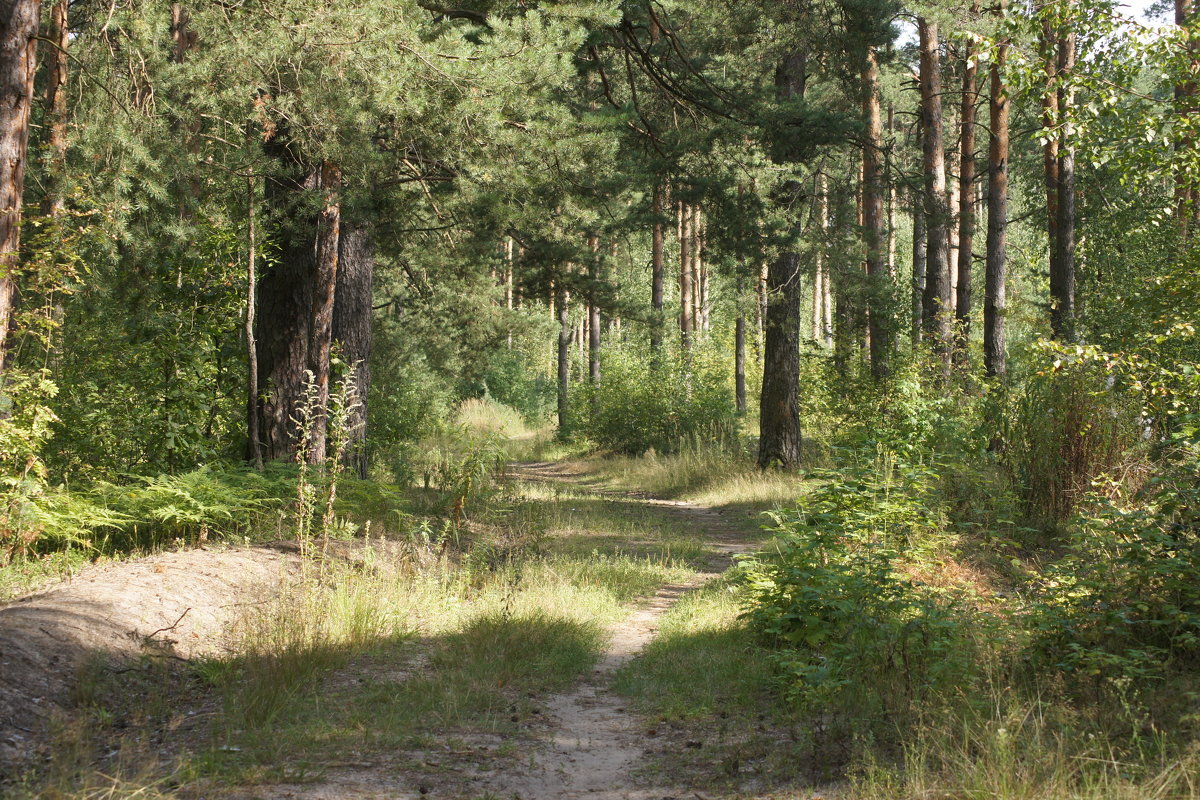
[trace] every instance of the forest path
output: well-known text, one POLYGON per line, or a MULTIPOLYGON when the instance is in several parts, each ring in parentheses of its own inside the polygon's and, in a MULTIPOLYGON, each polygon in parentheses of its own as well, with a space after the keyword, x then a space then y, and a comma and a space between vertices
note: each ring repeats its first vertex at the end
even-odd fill
MULTIPOLYGON (((613 628, 606 651, 590 676, 567 692, 550 697, 547 705, 554 731, 545 749, 533 757, 531 769, 495 775, 487 784, 488 791, 502 798, 516 797, 522 800, 549 800, 553 798, 593 798, 597 800, 660 800, 697 794, 672 791, 670 787, 637 786, 633 774, 645 755, 645 724, 627 708, 627 701, 611 689, 612 677, 653 639, 660 619, 680 597, 719 576, 737 554, 749 552, 754 545, 717 510, 683 501, 662 500, 638 495, 639 502, 663 508, 673 515, 683 518, 711 553, 704 570, 687 581, 662 586, 652 598, 639 604, 632 613, 613 628)), ((570 472, 563 464, 542 462, 515 465, 514 476, 523 481, 567 482, 578 486, 581 474, 570 472)), ((621 492, 621 498, 627 501, 631 495, 621 492)), ((603 497, 605 491, 591 488, 603 497)))
MULTIPOLYGON (((661 586, 654 595, 635 604, 628 615, 609 629, 608 645, 590 674, 569 689, 542 699, 544 725, 538 733, 537 742, 518 758, 490 764, 485 759, 462 773, 440 785, 431 782, 414 789, 405 776, 367 764, 329 769, 315 784, 261 787, 254 797, 306 800, 443 798, 489 800, 712 800, 721 795, 664 785, 649 785, 636 774, 647 761, 652 725, 629 706, 629 702, 611 687, 616 673, 631 660, 655 637, 660 619, 679 598, 718 577, 738 554, 750 552, 758 542, 743 519, 739 526, 719 510, 683 501, 661 499, 598 487, 587 473, 575 472, 563 461, 512 464, 510 476, 519 482, 564 484, 564 488, 625 504, 632 503, 656 506, 694 532, 695 542, 704 545, 707 554, 699 568, 688 580, 661 586)), ((493 750, 505 743, 488 740, 493 750)))

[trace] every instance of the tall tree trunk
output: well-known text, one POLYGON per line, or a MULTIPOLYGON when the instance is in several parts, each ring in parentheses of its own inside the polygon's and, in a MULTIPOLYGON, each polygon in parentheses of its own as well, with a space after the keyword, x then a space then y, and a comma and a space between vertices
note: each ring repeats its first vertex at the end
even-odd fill
MULTIPOLYGON (((890 280, 894 285, 897 278, 897 213, 898 195, 895 177, 890 168, 890 161, 889 168, 885 175, 887 187, 887 267, 890 280)), ((894 146, 895 132, 894 106, 889 103, 887 113, 888 148, 890 153, 894 146)))
POLYGON ((4 371, 8 336, 16 290, 15 278, 19 263, 21 210, 28 145, 31 106, 33 101, 38 26, 40 21, 40 3, 36 0, 8 0, 3 9, 3 24, 0 28, 0 377, 4 371))
POLYGON ((654 220, 652 224, 652 257, 651 261, 652 277, 651 297, 652 317, 650 336, 651 351, 660 358, 663 347, 663 327, 665 254, 663 217, 664 209, 664 188, 662 180, 654 185, 651 210, 654 220))
POLYGON ((735 322, 735 405, 738 414, 744 414, 747 410, 745 357, 746 323, 745 305, 743 296, 744 290, 744 261, 739 267, 736 286, 737 300, 737 314, 735 322))
POLYGON ((569 406, 570 362, 570 349, 572 334, 568 305, 569 299, 568 293, 563 289, 560 281, 556 287, 555 300, 558 326, 557 363, 557 416, 559 433, 564 434, 570 430, 569 406))
MULTIPOLYGON (((800 302, 802 293, 799 255, 793 251, 784 251, 769 264, 766 289, 767 301, 765 325, 764 366, 760 405, 760 435, 757 462, 761 468, 776 466, 787 468, 797 465, 801 456, 801 436, 798 399, 800 302)), ((779 98, 784 101, 803 98, 806 82, 806 61, 803 52, 792 52, 782 60, 776 71, 776 87, 779 98)), ((790 213, 795 215, 794 230, 799 234, 799 210, 802 188, 796 180, 788 180, 782 188, 781 199, 790 213)))
POLYGON ((755 346, 757 355, 761 356, 765 341, 765 337, 767 302, 767 278, 769 266, 765 261, 759 266, 756 284, 756 331, 755 346))
POLYGON ((359 406, 348 420, 350 427, 345 464, 361 478, 367 478, 370 455, 365 446, 368 423, 368 399, 371 378, 370 361, 373 344, 373 281, 375 262, 374 244, 369 226, 362 224, 352 224, 342 221, 338 246, 338 263, 332 326, 332 339, 338 345, 343 363, 353 366, 353 377, 359 406))
POLYGON ((1006 371, 1006 343, 1005 322, 1006 300, 1006 241, 1008 206, 1009 99, 1002 77, 1008 49, 1008 40, 1002 40, 998 46, 995 59, 990 68, 990 126, 988 166, 989 170, 984 319, 984 353, 986 373, 990 376, 1003 376, 1006 371))
POLYGON ((868 318, 869 348, 872 376, 879 381, 888 375, 892 347, 889 314, 889 281, 884 249, 883 154, 883 143, 877 55, 874 47, 869 47, 862 71, 865 134, 862 159, 863 169, 862 200, 867 282, 866 302, 868 318))
POLYGON ((1058 42, 1058 72, 1060 79, 1058 98, 1061 138, 1058 155, 1058 209, 1056 253, 1056 271, 1051 274, 1050 286, 1053 305, 1051 319, 1053 336, 1060 341, 1075 341, 1075 300, 1076 278, 1075 269, 1076 231, 1075 162, 1072 126, 1069 120, 1074 100, 1070 82, 1075 63, 1075 32, 1063 31, 1058 42))
POLYGON ((588 245, 591 253, 590 274, 592 288, 589 294, 587 310, 588 318, 588 356, 589 382, 594 386, 599 385, 601 374, 600 354, 602 330, 600 308, 596 299, 597 288, 601 281, 601 260, 599 236, 592 232, 588 238, 588 245))
POLYGON ((256 470, 261 470, 263 466, 261 436, 259 428, 258 399, 258 369, 257 346, 255 339, 255 316, 257 304, 257 262, 256 189, 254 177, 247 177, 248 225, 247 298, 245 329, 247 349, 247 458, 256 470))
POLYGON ((315 262, 316 269, 311 306, 307 368, 316 387, 315 416, 312 421, 307 458, 310 464, 319 465, 325 462, 328 435, 333 311, 338 271, 341 219, 340 206, 341 172, 332 162, 324 161, 320 169, 320 187, 324 195, 324 206, 318 216, 315 262))
POLYGON ((920 17, 918 21, 920 40, 920 69, 923 160, 928 237, 923 312, 924 330, 933 337, 934 348, 940 355, 947 370, 950 366, 953 310, 951 291, 948 228, 949 222, 944 154, 938 24, 920 17))
MULTIPOLYGON (((1043 26, 1041 48, 1046 80, 1042 98, 1044 144, 1043 149, 1043 165, 1047 215, 1046 220, 1048 240, 1048 263, 1051 288, 1051 302, 1054 303, 1054 286, 1061 271, 1059 264, 1059 248, 1058 244, 1060 163, 1059 154, 1060 145, 1059 124, 1060 111, 1059 106, 1057 64, 1057 33, 1049 21, 1044 21, 1043 26)), ((1052 311, 1052 325, 1054 316, 1052 311)))
MULTIPOLYGON (((1192 129, 1194 116, 1200 111, 1200 106, 1197 102, 1198 88, 1196 73, 1200 41, 1194 32, 1186 38, 1191 69, 1188 78, 1176 84, 1174 91, 1177 115, 1181 117, 1181 126, 1184 132, 1174 146, 1180 155, 1175 176, 1175 211, 1178 230, 1181 239, 1186 240, 1192 235, 1192 230, 1198 211, 1197 204, 1200 199, 1200 190, 1187 165, 1187 155, 1195 146, 1195 137, 1192 129)), ((1192 27, 1195 21, 1195 0, 1175 0, 1175 24, 1180 27, 1192 27)))
POLYGON ((52 217, 60 214, 64 204, 64 188, 63 183, 68 143, 67 138, 67 84, 69 73, 69 0, 55 0, 50 16, 50 24, 46 38, 52 50, 49 54, 45 91, 45 111, 49 130, 48 141, 49 151, 46 192, 42 202, 42 212, 52 217))
POLYGON ((692 334, 694 330, 692 270, 693 262, 691 251, 693 242, 692 229, 694 222, 691 205, 680 201, 679 206, 680 281, 680 300, 681 304, 680 321, 681 345, 686 355, 690 349, 692 334))
POLYGON ((694 279, 694 284, 697 288, 696 295, 696 330, 708 331, 708 263, 707 256, 708 252, 707 229, 704 223, 704 213, 700 206, 696 205, 694 213, 695 223, 695 245, 692 249, 692 256, 695 260, 694 279))
MULTIPOLYGON (((973 249, 975 226, 975 155, 977 103, 978 99, 976 53, 974 46, 968 44, 963 55, 964 64, 961 103, 959 205, 959 242, 955 315, 956 325, 956 351, 961 363, 965 363, 969 339, 972 292, 973 249)), ((972 4, 972 15, 978 14, 978 2, 972 4)))
POLYGON ((927 251, 927 233, 926 216, 924 210, 924 196, 921 192, 912 202, 913 234, 912 265, 912 282, 911 338, 914 348, 919 344, 922 332, 923 312, 923 299, 926 281, 927 251))

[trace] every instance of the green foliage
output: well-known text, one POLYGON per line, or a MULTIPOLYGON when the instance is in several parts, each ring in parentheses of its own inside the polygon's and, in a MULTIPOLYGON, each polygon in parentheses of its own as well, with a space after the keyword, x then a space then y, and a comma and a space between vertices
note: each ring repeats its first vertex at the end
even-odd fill
POLYGON ((1033 647, 1040 664, 1063 671, 1108 678, 1144 679, 1161 676, 1163 668, 1193 663, 1200 650, 1200 452, 1194 442, 1181 447, 1141 491, 1127 496, 1112 480, 1098 483, 1107 493, 1096 493, 1073 523, 1068 552, 1049 566, 1038 581, 1036 599, 1028 612, 1026 623, 1035 635, 1033 647))
POLYGON ((665 359, 659 364, 638 348, 609 348, 605 353, 600 384, 579 392, 572 402, 575 431, 608 452, 638 454, 651 450, 661 453, 676 452, 687 442, 727 440, 735 434, 736 420, 729 375, 724 364, 709 351, 699 350, 688 363, 680 359, 665 359))
POLYGON ((1065 521, 1091 487, 1092 481, 1103 473, 1117 473, 1137 440, 1139 408, 1134 397, 1123 390, 1116 360, 1096 348, 1079 345, 1063 347, 1048 343, 1039 348, 1050 364, 1032 375, 1012 393, 1002 429, 1003 461, 1024 504, 1025 512, 1034 520, 1051 526, 1065 521))
POLYGON ((875 464, 854 464, 844 470, 825 471, 814 477, 824 482, 793 509, 773 513, 771 530, 776 536, 774 552, 742 562, 752 627, 774 644, 789 696, 815 713, 832 713, 840 720, 869 726, 885 721, 898 722, 918 705, 961 685, 973 669, 969 626, 974 623, 956 596, 932 591, 904 573, 931 557, 947 544, 939 535, 942 521, 932 490, 936 475, 922 465, 898 463, 890 453, 881 452, 875 464))

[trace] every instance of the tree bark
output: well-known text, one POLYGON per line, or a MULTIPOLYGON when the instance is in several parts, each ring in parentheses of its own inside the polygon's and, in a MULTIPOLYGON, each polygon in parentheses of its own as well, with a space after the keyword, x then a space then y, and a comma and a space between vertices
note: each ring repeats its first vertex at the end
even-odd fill
MULTIPOLYGON (((960 121, 959 238, 955 315, 956 351, 960 363, 966 363, 969 342, 972 295, 973 250, 975 226, 975 171, 976 121, 978 92, 974 45, 967 44, 963 57, 964 63, 960 121)), ((978 14, 978 3, 972 3, 972 14, 978 14)))
POLYGON ((594 386, 599 386, 601 373, 600 355, 601 345, 601 318, 600 309, 596 299, 596 292, 601 280, 601 259, 599 238, 597 234, 593 233, 588 236, 588 244, 591 254, 590 274, 592 285, 587 309, 588 319, 588 355, 589 381, 594 386))
POLYGON ((1009 111, 1009 98, 1002 80, 1002 72, 1007 56, 1008 42, 1002 39, 990 71, 990 128, 988 165, 989 169, 984 318, 984 347, 985 371, 991 378, 1006 374, 1006 338, 1005 323, 1006 301, 1006 242, 1008 207, 1009 111))
POLYGON ((570 380, 570 349, 572 334, 568 305, 569 296, 559 281, 555 291, 555 303, 558 325, 557 364, 557 380, 558 384, 557 403, 557 411, 558 427, 560 435, 570 431, 569 407, 568 396, 570 380))
MULTIPOLYGON (((801 456, 801 436, 798 399, 800 302, 802 294, 799 255, 793 251, 784 251, 769 264, 766 284, 767 304, 765 321, 764 366, 760 405, 760 435, 757 462, 761 468, 776 466, 789 469, 799 463, 801 456)), ((803 97, 807 75, 805 54, 793 51, 783 59, 776 70, 776 87, 779 99, 786 101, 803 97)), ((788 180, 781 189, 781 201, 795 215, 803 189, 796 180, 788 180)), ((793 224, 795 233, 799 234, 798 214, 793 224)))
POLYGON ((46 192, 42 201, 42 212, 49 216, 58 216, 64 205, 64 190, 63 183, 68 143, 67 138, 67 83, 69 75, 69 0, 55 0, 50 16, 50 24, 46 38, 53 49, 48 59, 45 93, 45 109, 48 126, 48 143, 49 151, 46 192))
POLYGON ((680 323, 681 345, 685 355, 689 352, 694 328, 692 270, 692 228, 694 223, 691 206, 681 201, 679 205, 680 281, 680 298, 681 304, 680 323))
POLYGON ((911 338, 914 348, 920 343, 923 324, 923 299, 926 281, 927 251, 927 229, 923 194, 914 199, 912 203, 913 230, 911 338))
POLYGON ((247 457, 254 468, 260 471, 263 467, 261 437, 259 426, 258 401, 258 369, 257 346, 255 338, 255 319, 257 303, 257 252, 256 207, 256 189, 254 177, 247 177, 248 225, 247 300, 245 323, 245 332, 247 343, 247 457))
POLYGON ((949 369, 951 354, 953 300, 951 293, 948 228, 949 222, 944 154, 938 24, 922 18, 918 20, 920 42, 921 111, 926 220, 928 236, 925 283, 923 299, 923 328, 932 338, 935 350, 940 355, 945 368, 949 369))
POLYGON ((341 219, 340 206, 341 172, 332 162, 324 161, 320 169, 320 187, 324 196, 324 206, 318 216, 315 261, 316 271, 310 312, 307 368, 316 387, 315 410, 306 457, 310 464, 319 465, 325 463, 328 435, 333 312, 338 271, 341 219))
POLYGON ((664 225, 662 219, 664 211, 664 184, 660 181, 655 184, 653 191, 651 210, 654 220, 652 224, 652 255, 651 262, 652 276, 651 299, 652 315, 650 338, 651 350, 656 357, 661 357, 663 346, 663 327, 665 254, 664 239, 664 225))
POLYGON ((31 110, 33 99, 38 25, 40 21, 40 3, 36 0, 7 0, 2 10, 4 26, 0 26, 0 376, 3 376, 16 287, 16 274, 19 265, 20 227, 31 110))
POLYGON ((872 376, 877 380, 885 379, 889 373, 889 363, 892 348, 888 301, 888 273, 884 250, 883 145, 878 63, 875 48, 869 47, 862 71, 865 136, 862 154, 863 174, 862 206, 866 259, 867 288, 866 301, 868 319, 869 349, 872 376))
MULTIPOLYGON (((1183 154, 1195 147, 1195 137, 1192 129, 1194 116, 1200 111, 1200 106, 1197 102, 1198 87, 1196 77, 1197 54, 1200 50, 1200 41, 1193 33, 1187 40, 1191 70, 1188 78, 1176 84, 1174 91, 1177 115, 1181 117, 1181 126, 1184 132, 1175 145, 1176 151, 1183 154)), ((1175 177, 1175 210, 1178 232, 1181 239, 1186 241, 1192 234, 1192 228, 1197 214, 1198 188, 1194 179, 1190 174, 1184 158, 1180 158, 1175 177)), ((1174 0, 1175 24, 1180 27, 1193 26, 1195 13, 1195 0, 1174 0)))
POLYGON ((368 424, 368 399, 371 378, 370 361, 373 344, 373 281, 375 261, 374 243, 368 225, 350 224, 343 220, 338 241, 338 264, 332 325, 332 339, 338 346, 343 362, 351 367, 359 407, 349 418, 348 444, 344 463, 362 479, 367 478, 370 455, 365 446, 368 424))
POLYGON ((737 314, 735 322, 735 405, 738 414, 744 414, 747 408, 745 358, 746 320, 743 298, 743 279, 744 263, 738 273, 736 286, 737 298, 737 314))
POLYGON ((1052 303, 1051 326, 1054 337, 1061 341, 1075 341, 1075 298, 1076 282, 1075 267, 1076 231, 1075 164, 1072 128, 1069 119, 1073 102, 1073 91, 1070 87, 1070 76, 1075 64, 1075 33, 1067 31, 1061 34, 1058 41, 1058 73, 1060 80, 1058 91, 1058 109, 1061 118, 1059 128, 1061 135, 1058 153, 1057 239, 1055 245, 1055 271, 1051 273, 1050 284, 1052 303))
POLYGON ((1051 286, 1051 301, 1054 301, 1054 285, 1061 272, 1058 261, 1059 253, 1058 245, 1060 162, 1059 156, 1060 138, 1058 129, 1060 112, 1057 88, 1057 35, 1050 22, 1043 22, 1043 37, 1040 46, 1046 74, 1046 82, 1042 97, 1043 125, 1045 140, 1043 148, 1043 168, 1046 199, 1049 273, 1051 286))

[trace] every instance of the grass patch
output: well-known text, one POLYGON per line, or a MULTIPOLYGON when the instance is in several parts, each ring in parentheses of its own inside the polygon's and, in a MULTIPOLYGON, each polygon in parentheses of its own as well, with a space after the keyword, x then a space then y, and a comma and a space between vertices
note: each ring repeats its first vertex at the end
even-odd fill
POLYGON ((681 499, 716 508, 738 508, 753 511, 768 510, 793 501, 804 492, 804 478, 797 473, 777 471, 761 471, 755 464, 751 453, 712 445, 689 446, 678 453, 666 455, 649 454, 641 457, 613 456, 574 462, 580 469, 592 473, 606 485, 624 490, 645 492, 658 497, 681 499))
POLYGON ((648 734, 654 755, 648 768, 657 782, 699 788, 720 787, 734 791, 760 791, 764 785, 777 788, 815 777, 825 777, 819 768, 820 755, 812 752, 807 726, 778 696, 778 682, 769 660, 740 617, 741 604, 729 579, 719 579, 681 598, 662 618, 659 634, 640 655, 618 672, 613 687, 631 699, 637 709, 651 718, 648 734))

